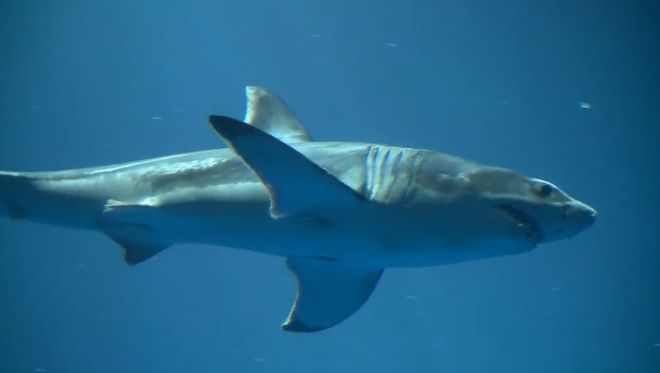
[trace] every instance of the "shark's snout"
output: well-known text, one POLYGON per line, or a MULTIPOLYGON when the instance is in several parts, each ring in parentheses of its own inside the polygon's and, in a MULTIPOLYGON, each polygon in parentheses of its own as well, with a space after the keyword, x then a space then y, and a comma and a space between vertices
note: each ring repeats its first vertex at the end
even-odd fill
POLYGON ((549 242, 564 238, 570 238, 575 236, 592 225, 593 225, 597 217, 597 213, 595 209, 583 203, 576 200, 571 200, 563 205, 561 211, 561 219, 554 224, 549 223, 545 242, 549 242))
MULTIPOLYGON (((548 205, 548 208, 534 210, 527 215, 532 216, 529 220, 537 223, 539 242, 550 242, 573 237, 593 225, 597 217, 597 213, 595 209, 577 200, 570 199, 560 205, 548 205)), ((535 226, 527 224, 526 227, 535 226)))
POLYGON ((597 217, 597 211, 593 208, 581 202, 577 201, 572 201, 566 204, 564 208, 564 218, 574 222, 578 226, 584 229, 592 225, 595 221, 597 217))

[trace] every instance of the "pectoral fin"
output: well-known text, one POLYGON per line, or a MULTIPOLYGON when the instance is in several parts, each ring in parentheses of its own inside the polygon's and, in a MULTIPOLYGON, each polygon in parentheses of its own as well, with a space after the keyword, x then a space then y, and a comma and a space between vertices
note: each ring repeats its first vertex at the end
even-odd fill
POLYGON ((117 243, 125 250, 124 259, 128 264, 133 265, 140 263, 154 256, 169 246, 161 240, 157 231, 152 224, 155 207, 148 205, 142 205, 126 204, 119 201, 109 200, 98 221, 100 230, 117 243))
POLYGON ((270 213, 274 218, 278 218, 297 215, 303 215, 307 213, 317 214, 325 209, 350 205, 360 203, 363 199, 359 194, 300 153, 288 145, 269 134, 255 127, 227 117, 219 116, 210 116, 209 121, 217 132, 226 140, 237 155, 252 169, 269 191, 271 202, 270 213))
POLYGON ((287 267, 293 272, 297 280, 297 294, 295 302, 287 319, 282 327, 285 331, 302 332, 310 332, 319 331, 335 325, 343 321, 359 309, 366 301, 373 291, 381 276, 383 270, 370 270, 348 267, 336 261, 311 258, 287 258, 287 267))

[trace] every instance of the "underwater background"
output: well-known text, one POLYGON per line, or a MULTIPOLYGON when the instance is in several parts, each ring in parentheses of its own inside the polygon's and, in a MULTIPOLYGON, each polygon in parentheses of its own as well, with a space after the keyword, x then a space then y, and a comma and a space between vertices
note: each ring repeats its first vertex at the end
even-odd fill
POLYGON ((77 231, 25 222, 0 220, 0 373, 41 372, 510 372, 660 372, 660 1, 399 0, 331 1, 92 1, 0 0, 0 169, 29 171, 65 169, 115 163, 225 146, 205 120, 210 113, 243 118, 245 84, 262 85, 283 96, 315 139, 371 142, 432 149, 549 180, 600 212, 596 224, 575 238, 544 245, 527 254, 440 267, 387 270, 368 303, 346 322, 317 334, 292 334, 279 330, 295 296, 295 283, 280 258, 225 248, 179 245, 134 268, 124 264, 120 247, 98 232, 77 231))

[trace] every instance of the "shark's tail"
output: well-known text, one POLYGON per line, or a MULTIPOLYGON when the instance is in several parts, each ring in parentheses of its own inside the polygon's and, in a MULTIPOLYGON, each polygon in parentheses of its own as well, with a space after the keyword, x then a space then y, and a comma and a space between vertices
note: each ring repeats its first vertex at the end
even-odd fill
POLYGON ((95 219, 98 213, 102 209, 103 203, 82 193, 86 184, 72 186, 70 172, 14 172, 0 171, 0 218, 6 218, 14 220, 26 219, 31 221, 69 227, 89 229, 95 227, 95 219))
POLYGON ((28 214, 27 207, 25 204, 27 196, 32 187, 30 178, 24 174, 16 172, 10 172, 0 171, 0 218, 7 218, 15 220, 26 218, 28 214))

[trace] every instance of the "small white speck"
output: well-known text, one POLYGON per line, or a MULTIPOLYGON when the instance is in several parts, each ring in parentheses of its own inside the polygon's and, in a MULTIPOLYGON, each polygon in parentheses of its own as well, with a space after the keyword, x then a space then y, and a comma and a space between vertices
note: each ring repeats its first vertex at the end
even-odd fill
POLYGON ((592 105, 590 103, 586 102, 580 102, 579 105, 580 108, 587 110, 592 108, 592 105))
POLYGON ((261 363, 265 361, 265 359, 260 357, 255 357, 252 359, 256 362, 257 362, 261 363))
POLYGON ((389 42, 388 41, 385 45, 388 47, 392 47, 394 48, 400 46, 397 43, 389 42))
POLYGON ((309 36, 313 38, 320 38, 321 36, 321 34, 317 33, 310 33, 309 36))
POLYGON ((154 120, 163 120, 164 118, 160 116, 152 116, 151 119, 154 120))
POLYGON ((410 294, 406 295, 405 294, 405 298, 408 300, 409 300, 413 301, 418 299, 418 297, 414 295, 410 294))
POLYGON ((41 373, 46 372, 46 370, 42 368, 36 368, 32 371, 41 373))
POLYGON ((557 287, 553 287, 549 289, 550 291, 555 292, 559 292, 560 290, 561 289, 557 287))

